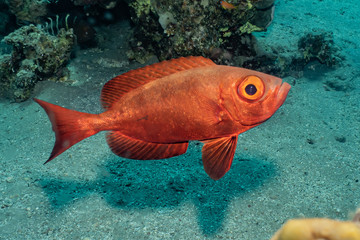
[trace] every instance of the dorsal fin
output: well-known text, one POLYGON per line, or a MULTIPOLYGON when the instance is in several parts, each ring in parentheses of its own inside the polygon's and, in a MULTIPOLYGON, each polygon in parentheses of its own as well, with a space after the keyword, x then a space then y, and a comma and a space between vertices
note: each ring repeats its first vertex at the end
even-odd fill
POLYGON ((102 90, 101 96, 101 100, 102 106, 106 109, 108 109, 116 102, 122 97, 122 95, 142 85, 152 81, 172 74, 178 72, 190 69, 199 67, 212 65, 216 65, 212 60, 202 57, 197 57, 192 56, 188 57, 182 57, 177 59, 173 59, 150 65, 134 70, 128 72, 115 77, 109 81, 105 84, 102 90))

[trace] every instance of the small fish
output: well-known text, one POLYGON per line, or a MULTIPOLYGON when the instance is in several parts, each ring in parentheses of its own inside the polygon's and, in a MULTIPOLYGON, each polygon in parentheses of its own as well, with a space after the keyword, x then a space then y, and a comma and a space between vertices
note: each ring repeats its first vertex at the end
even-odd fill
POLYGON ((50 119, 56 138, 55 144, 47 163, 78 142, 101 131, 109 131, 106 138, 108 144, 113 152, 119 156, 126 158, 143 160, 168 158, 183 154, 187 151, 189 141, 196 140, 203 142, 202 157, 205 171, 212 179, 217 180, 224 176, 230 168, 234 155, 239 134, 244 132, 262 123, 271 117, 279 107, 283 104, 290 89, 290 85, 276 77, 247 69, 229 66, 217 65, 209 59, 201 57, 187 57, 165 61, 127 72, 112 79, 104 85, 101 95, 101 102, 106 112, 99 114, 85 113, 67 109, 38 99, 33 99, 44 108, 50 119))
POLYGON ((237 7, 232 4, 222 0, 221 2, 220 0, 220 5, 225 9, 229 10, 234 9, 237 7))

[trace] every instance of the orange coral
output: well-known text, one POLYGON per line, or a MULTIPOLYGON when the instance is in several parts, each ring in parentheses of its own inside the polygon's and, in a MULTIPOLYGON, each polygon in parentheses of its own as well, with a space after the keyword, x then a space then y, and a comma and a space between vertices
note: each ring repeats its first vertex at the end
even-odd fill
POLYGON ((322 239, 331 240, 360 240, 360 228, 355 222, 345 221, 346 222, 323 218, 315 218, 311 219, 294 219, 287 221, 284 225, 270 240, 318 240, 322 239))

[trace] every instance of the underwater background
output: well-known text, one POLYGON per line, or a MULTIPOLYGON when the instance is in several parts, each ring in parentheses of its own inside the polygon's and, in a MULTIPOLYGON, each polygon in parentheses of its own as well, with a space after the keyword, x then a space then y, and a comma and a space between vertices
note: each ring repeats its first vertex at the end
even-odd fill
POLYGON ((347 220, 360 204, 360 37, 360 8, 357 0, 299 0, 251 1, 227 1, 228 5, 209 0, 193 1, 107 1, 103 0, 45 1, 0 0, 1 9, 0 80, 1 99, 0 104, 0 239, 265 239, 269 239, 288 219, 317 217, 347 220), (120 158, 112 153, 105 141, 105 133, 100 133, 77 144, 50 163, 43 165, 50 153, 55 139, 46 113, 31 99, 34 97, 75 110, 92 113, 102 112, 99 98, 102 86, 113 77, 136 68, 163 60, 188 55, 201 55, 212 58, 216 63, 246 67, 281 77, 292 86, 286 101, 273 117, 263 124, 240 135, 231 170, 219 181, 211 180, 203 169, 201 158, 201 143, 191 142, 186 154, 169 159, 149 161, 139 161, 120 158))

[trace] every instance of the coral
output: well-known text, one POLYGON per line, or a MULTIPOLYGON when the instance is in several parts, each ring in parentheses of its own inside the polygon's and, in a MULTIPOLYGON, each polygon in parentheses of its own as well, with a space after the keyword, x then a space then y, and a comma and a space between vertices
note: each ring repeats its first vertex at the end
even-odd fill
POLYGON ((315 218, 313 219, 296 219, 290 220, 284 224, 284 225, 270 240, 316 240, 320 239, 335 240, 360 240, 360 228, 355 221, 351 222, 347 221, 338 221, 330 219, 322 218, 315 218))
MULTIPOLYGON (((155 10, 151 8, 151 5, 150 0, 137 0, 132 2, 131 2, 129 6, 134 10, 134 12, 135 16, 139 19, 143 18, 147 15, 149 15, 151 9, 153 11, 155 10)), ((137 20, 135 19, 134 19, 135 21, 137 20)))
POLYGON ((160 60, 172 58, 180 56, 197 55, 201 55, 211 57, 214 49, 219 49, 232 55, 248 55, 253 53, 253 50, 247 51, 253 48, 249 35, 254 31, 264 31, 272 20, 274 5, 274 0, 252 0, 244 1, 236 0, 227 2, 237 7, 230 9, 224 9, 221 5, 219 1, 201 0, 196 1, 182 0, 167 1, 167 0, 135 0, 130 2, 129 6, 131 11, 132 19, 136 26, 136 28, 132 42, 132 52, 128 56, 142 62, 141 55, 145 55, 145 57, 151 53, 156 54, 160 60))
MULTIPOLYGON (((326 72, 326 70, 335 70, 341 63, 344 58, 340 53, 334 43, 332 32, 320 31, 312 31, 300 36, 296 46, 299 48, 291 51, 285 48, 281 49, 277 48, 266 51, 261 51, 257 50, 256 43, 254 45, 256 54, 253 54, 246 58, 234 59, 235 65, 240 65, 244 67, 268 73, 281 77, 289 76, 300 77, 304 74, 304 71, 326 72)), ((347 86, 343 85, 344 81, 336 83, 324 83, 331 89, 346 91, 347 86)))
POLYGON ((16 16, 18 22, 21 23, 25 23, 29 22, 34 23, 40 23, 41 21, 41 17, 47 15, 47 4, 50 3, 46 0, 36 0, 38 1, 32 0, 6 0, 7 3, 11 12, 16 16))
POLYGON ((96 32, 92 25, 82 16, 82 14, 75 11, 71 14, 67 13, 68 14, 57 14, 52 17, 48 17, 43 24, 39 26, 44 30, 54 35, 58 34, 59 29, 63 28, 66 30, 73 29, 73 32, 76 36, 76 43, 81 46, 91 45, 93 42, 93 46, 96 42, 96 32))
POLYGON ((249 34, 255 31, 261 31, 262 29, 262 28, 252 24, 249 22, 246 23, 242 26, 239 28, 240 33, 245 33, 249 34))
POLYGON ((57 36, 51 35, 32 25, 28 25, 20 28, 4 38, 5 43, 12 45, 13 49, 11 55, 3 55, 0 59, 0 94, 15 101, 22 101, 27 99, 30 95, 36 83, 41 80, 48 79, 61 79, 66 71, 64 67, 69 59, 72 48, 74 44, 74 36, 71 30, 60 29, 57 36))
POLYGON ((339 63, 338 49, 334 45, 333 36, 332 32, 321 32, 319 33, 315 32, 311 32, 302 37, 299 41, 298 46, 299 50, 301 53, 306 63, 314 60, 318 60, 319 62, 328 66, 333 66, 339 63))

